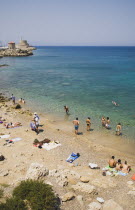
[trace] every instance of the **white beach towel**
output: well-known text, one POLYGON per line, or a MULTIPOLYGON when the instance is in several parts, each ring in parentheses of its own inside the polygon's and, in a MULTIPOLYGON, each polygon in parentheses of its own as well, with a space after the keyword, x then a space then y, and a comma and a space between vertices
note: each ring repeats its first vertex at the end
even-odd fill
POLYGON ((89 163, 90 168, 92 168, 93 169, 98 167, 98 165, 94 163, 89 163))
POLYGON ((6 138, 6 139, 10 137, 10 135, 3 135, 1 136, 0 137, 1 138, 6 138))
POLYGON ((17 142, 23 139, 19 137, 11 139, 10 140, 10 141, 17 142))
POLYGON ((54 142, 49 142, 51 143, 46 143, 42 145, 42 149, 43 148, 47 150, 50 150, 55 148, 59 146, 61 146, 61 144, 59 142, 58 144, 54 142))

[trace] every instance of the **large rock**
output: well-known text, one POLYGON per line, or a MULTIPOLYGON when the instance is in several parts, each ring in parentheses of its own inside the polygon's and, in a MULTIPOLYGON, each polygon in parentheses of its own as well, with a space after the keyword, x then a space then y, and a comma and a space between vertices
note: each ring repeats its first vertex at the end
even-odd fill
POLYGON ((80 176, 77 172, 67 169, 59 169, 61 170, 53 169, 55 170, 50 170, 49 172, 49 176, 51 176, 55 177, 56 181, 58 184, 58 185, 62 187, 67 186, 69 181, 67 180, 75 179, 79 179, 80 177, 80 176))
POLYGON ((72 185, 72 187, 76 192, 76 190, 90 194, 93 192, 95 192, 95 187, 91 185, 80 182, 79 181, 76 185, 72 185))
POLYGON ((49 174, 49 170, 43 165, 38 163, 32 163, 30 166, 30 167, 27 172, 26 177, 26 179, 37 179, 35 180, 42 178, 47 175, 49 174))
POLYGON ((133 185, 134 184, 133 181, 128 181, 127 184, 129 185, 133 185))
POLYGON ((9 174, 9 170, 4 170, 2 171, 1 169, 0 174, 0 176, 5 177, 3 176, 8 176, 9 174))
POLYGON ((81 195, 79 195, 76 197, 81 206, 83 206, 84 205, 83 200, 83 196, 81 195))
POLYGON ((104 205, 103 206, 103 210, 123 210, 123 208, 112 199, 105 201, 104 205))
POLYGON ((69 192, 67 193, 63 196, 62 197, 62 201, 65 202, 71 200, 75 197, 75 194, 73 192, 69 192))
POLYGON ((88 176, 82 176, 80 179, 81 182, 88 183, 90 179, 88 176))
POLYGON ((89 207, 88 210, 100 210, 102 206, 101 205, 101 204, 97 202, 93 202, 89 204, 88 207, 89 207))
POLYGON ((109 177, 100 177, 97 179, 93 179, 91 183, 94 185, 98 187, 105 188, 105 189, 109 187, 114 188, 112 187, 116 187, 118 185, 113 181, 115 180, 113 180, 109 177))
POLYGON ((129 195, 134 195, 135 197, 135 191, 134 190, 132 191, 132 190, 127 193, 129 195))

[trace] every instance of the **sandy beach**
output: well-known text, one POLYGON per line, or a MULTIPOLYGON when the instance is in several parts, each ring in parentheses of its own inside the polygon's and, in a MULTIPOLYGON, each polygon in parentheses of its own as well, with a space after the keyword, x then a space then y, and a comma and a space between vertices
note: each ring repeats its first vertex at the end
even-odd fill
MULTIPOLYGON (((37 113, 40 117, 41 132, 37 135, 35 132, 31 131, 29 124, 30 124, 33 114, 30 109, 24 105, 18 110, 13 108, 12 102, 0 102, 0 116, 7 120, 6 122, 20 122, 23 126, 11 129, 7 129, 0 123, 0 131, 1 135, 10 135, 9 139, 20 137, 23 140, 5 145, 6 139, 0 139, 0 148, 1 154, 5 156, 5 160, 0 162, 0 184, 8 184, 9 186, 6 190, 4 188, 5 196, 10 196, 13 189, 19 181, 24 179, 29 168, 32 163, 37 163, 42 164, 51 171, 55 169, 59 171, 69 170, 79 174, 80 178, 72 176, 68 178, 68 186, 59 186, 56 176, 45 176, 45 182, 51 183, 55 192, 61 197, 67 192, 72 191, 76 194, 73 200, 66 202, 62 202, 61 209, 65 210, 76 209, 74 210, 91 209, 87 206, 93 202, 97 202, 96 197, 102 197, 105 201, 112 199, 124 210, 135 209, 134 197, 135 195, 135 180, 131 185, 127 182, 132 181, 131 177, 135 172, 135 145, 121 138, 109 134, 109 132, 104 133, 102 132, 91 131, 90 133, 80 127, 80 131, 83 132, 83 135, 75 135, 72 122, 58 121, 52 116, 50 118, 42 113, 37 113), (116 158, 117 161, 120 157, 123 163, 126 159, 132 169, 127 176, 102 176, 102 168, 108 165, 108 161, 113 154, 116 158), (96 190, 96 193, 89 194, 89 193, 73 190, 72 186, 78 183, 83 176, 87 176, 89 179, 89 184, 94 186, 96 190), (33 146, 34 139, 42 140, 46 138, 57 141, 62 145, 49 151, 42 149, 33 146), (80 153, 80 157, 71 164, 65 161, 72 152, 76 153, 80 153), (96 163, 101 169, 90 169, 88 165, 90 163, 96 163), (79 194, 83 197, 82 204, 77 198, 79 194), (130 190, 134 193, 129 193, 130 190)), ((101 209, 105 209, 104 204, 101 204, 101 209)), ((2 197, 0 200, 5 201, 2 197)), ((65 115, 64 110, 62 115, 65 115)))

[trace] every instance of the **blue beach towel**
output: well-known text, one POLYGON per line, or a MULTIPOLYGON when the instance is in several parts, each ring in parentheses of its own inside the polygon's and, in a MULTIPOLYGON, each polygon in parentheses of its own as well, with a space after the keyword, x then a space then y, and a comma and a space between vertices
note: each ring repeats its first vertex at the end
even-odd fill
POLYGON ((71 163, 79 157, 81 155, 79 153, 75 154, 77 153, 72 153, 67 159, 66 161, 71 163))

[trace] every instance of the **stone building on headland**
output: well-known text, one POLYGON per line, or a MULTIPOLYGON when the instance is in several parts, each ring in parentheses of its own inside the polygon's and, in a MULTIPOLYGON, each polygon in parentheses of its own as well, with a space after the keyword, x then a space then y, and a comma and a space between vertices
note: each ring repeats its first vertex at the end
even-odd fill
POLYGON ((29 49, 30 50, 35 50, 36 48, 29 45, 27 41, 28 40, 20 40, 19 44, 17 45, 16 46, 17 49, 25 50, 29 49))
POLYGON ((37 48, 33 47, 29 46, 29 45, 26 40, 21 40, 19 44, 17 45, 16 46, 15 42, 10 42, 8 43, 8 47, 6 48, 1 48, 0 51, 0 57, 11 56, 11 57, 15 57, 26 56, 33 55, 33 52, 31 52, 37 48))
POLYGON ((8 45, 8 49, 15 49, 16 47, 15 46, 15 42, 9 42, 8 45))

